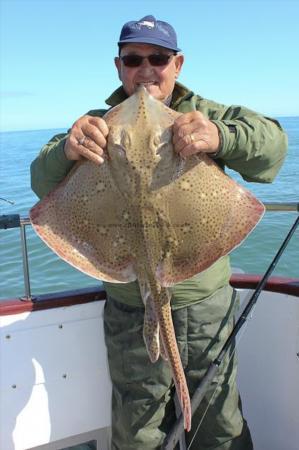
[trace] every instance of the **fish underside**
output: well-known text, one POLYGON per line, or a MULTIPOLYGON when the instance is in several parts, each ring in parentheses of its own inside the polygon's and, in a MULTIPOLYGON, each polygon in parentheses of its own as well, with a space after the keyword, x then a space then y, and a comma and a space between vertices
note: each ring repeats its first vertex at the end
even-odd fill
POLYGON ((253 195, 231 179, 206 154, 197 154, 182 160, 174 151, 172 144, 172 126, 175 119, 180 115, 149 95, 145 88, 140 88, 137 92, 122 103, 109 111, 104 117, 109 127, 108 156, 103 164, 99 166, 89 161, 78 162, 61 184, 31 209, 30 216, 33 227, 46 244, 64 260, 81 271, 95 278, 109 282, 127 283, 138 279, 145 310, 143 335, 150 359, 154 363, 161 355, 170 365, 184 419, 184 427, 189 431, 191 427, 191 409, 188 389, 176 341, 171 312, 169 287, 202 272, 242 242, 264 214, 264 207, 253 195))

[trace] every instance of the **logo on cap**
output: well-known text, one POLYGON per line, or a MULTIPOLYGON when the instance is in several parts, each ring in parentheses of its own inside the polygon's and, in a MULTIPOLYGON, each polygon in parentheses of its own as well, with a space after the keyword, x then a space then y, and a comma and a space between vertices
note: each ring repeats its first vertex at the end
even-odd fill
POLYGON ((141 22, 137 22, 138 28, 141 28, 143 26, 148 27, 146 28, 151 29, 155 27, 155 23, 153 22, 147 21, 143 21, 141 22))

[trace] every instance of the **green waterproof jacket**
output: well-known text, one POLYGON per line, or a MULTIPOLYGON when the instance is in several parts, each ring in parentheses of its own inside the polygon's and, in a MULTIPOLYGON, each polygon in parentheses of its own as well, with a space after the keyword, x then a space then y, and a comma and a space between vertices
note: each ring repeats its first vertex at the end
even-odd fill
MULTIPOLYGON (((222 146, 216 158, 216 162, 223 168, 226 166, 240 173, 245 180, 252 182, 270 183, 274 179, 282 164, 285 157, 287 145, 287 138, 278 122, 270 118, 264 117, 246 108, 239 106, 232 106, 228 107, 203 98, 189 90, 177 82, 173 92, 170 108, 182 113, 198 110, 215 123, 220 131, 222 146)), ((65 133, 54 136, 42 149, 38 157, 31 164, 31 181, 33 190, 40 199, 53 189, 63 179, 73 166, 74 162, 67 160, 64 151, 64 144, 69 134, 65 133)), ((212 265, 213 266, 201 274, 172 287, 172 307, 176 309, 201 300, 210 296, 218 289, 228 283, 231 274, 230 270, 229 257, 225 256, 212 265)), ((137 282, 122 284, 105 282, 104 286, 108 294, 116 300, 132 305, 142 305, 139 289, 137 282)), ((111 107, 115 106, 127 98, 122 86, 107 99, 106 103, 111 107)), ((91 110, 87 114, 93 116, 103 116, 107 110, 91 110)))

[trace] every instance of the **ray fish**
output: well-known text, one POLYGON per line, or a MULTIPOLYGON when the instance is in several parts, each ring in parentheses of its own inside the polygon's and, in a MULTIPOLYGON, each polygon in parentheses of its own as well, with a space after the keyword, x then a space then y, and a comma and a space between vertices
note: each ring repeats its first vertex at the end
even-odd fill
POLYGON ((184 159, 174 152, 172 141, 172 126, 176 118, 180 115, 149 95, 145 88, 141 87, 136 93, 106 113, 104 118, 109 128, 107 151, 108 156, 101 166, 86 160, 78 162, 64 180, 49 194, 31 209, 30 216, 33 227, 46 244, 64 260, 81 271, 95 278, 109 282, 127 283, 138 280, 145 309, 143 335, 150 361, 155 362, 161 356, 169 363, 184 418, 185 429, 189 431, 191 427, 191 409, 189 393, 176 340, 171 313, 171 296, 168 288, 205 270, 242 242, 264 214, 264 206, 249 192, 226 175, 211 158, 202 152, 184 159))

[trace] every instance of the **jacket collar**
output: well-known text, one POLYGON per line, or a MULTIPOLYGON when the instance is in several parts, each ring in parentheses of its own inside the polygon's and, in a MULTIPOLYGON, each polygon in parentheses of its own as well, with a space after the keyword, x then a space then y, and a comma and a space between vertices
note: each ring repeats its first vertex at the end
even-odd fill
MULTIPOLYGON (((170 105, 170 108, 174 109, 183 101, 189 98, 195 94, 179 82, 176 82, 174 88, 170 105)), ((128 97, 124 90, 122 86, 115 90, 105 102, 110 106, 113 107, 119 104, 128 98, 128 97)))

